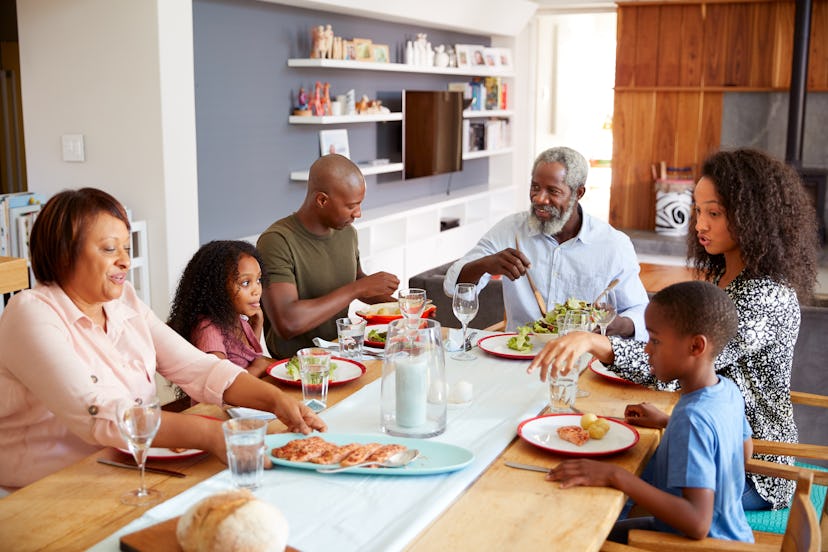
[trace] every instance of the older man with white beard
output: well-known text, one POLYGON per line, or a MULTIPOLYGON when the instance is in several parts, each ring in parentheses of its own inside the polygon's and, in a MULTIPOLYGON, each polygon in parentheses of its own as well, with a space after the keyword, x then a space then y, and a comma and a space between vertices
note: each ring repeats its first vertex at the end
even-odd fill
POLYGON ((457 282, 476 283, 482 289, 494 275, 504 275, 503 288, 507 332, 541 318, 541 312, 525 274, 529 273, 549 308, 570 298, 592 301, 613 279, 618 278, 620 283, 615 288, 619 315, 609 326, 607 334, 648 340, 642 316, 649 298, 638 276, 639 267, 632 243, 626 235, 607 224, 583 212, 578 202, 584 194, 589 164, 580 153, 565 147, 547 149, 536 158, 533 168, 530 195, 531 206, 528 212, 515 213, 501 220, 485 234, 473 249, 451 266, 445 277, 444 291, 451 296, 457 282))

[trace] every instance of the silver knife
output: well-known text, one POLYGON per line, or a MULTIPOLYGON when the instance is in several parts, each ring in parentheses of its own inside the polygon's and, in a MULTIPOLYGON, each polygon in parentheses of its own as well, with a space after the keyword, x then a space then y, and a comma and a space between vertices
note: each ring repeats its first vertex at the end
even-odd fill
POLYGON ((513 468, 548 473, 551 468, 534 465, 525 464, 508 461, 504 461, 505 465, 513 468))
MULTIPOLYGON (((96 462, 106 465, 122 468, 136 470, 140 469, 137 465, 133 464, 119 462, 103 458, 98 458, 96 462)), ((186 477, 186 474, 176 471, 153 467, 145 466, 145 471, 147 472, 161 474, 181 478, 186 477)))

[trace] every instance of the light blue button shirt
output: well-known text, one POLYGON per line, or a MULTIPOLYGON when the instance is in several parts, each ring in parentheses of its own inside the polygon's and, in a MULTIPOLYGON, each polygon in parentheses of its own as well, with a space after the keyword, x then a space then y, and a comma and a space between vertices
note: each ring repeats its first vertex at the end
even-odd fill
MULTIPOLYGON (((615 277, 620 280, 615 289, 619 315, 629 317, 635 324, 635 339, 646 341, 648 337, 643 316, 648 300, 648 296, 638 276, 639 266, 633 246, 628 236, 600 220, 582 212, 583 223, 577 236, 561 244, 552 237, 530 229, 528 219, 530 215, 528 211, 508 216, 500 221, 483 236, 474 248, 450 267, 444 281, 444 291, 451 296, 461 270, 466 263, 515 246, 515 237, 519 236, 521 250, 531 263, 530 273, 549 308, 570 298, 592 301, 615 277)), ((514 331, 519 326, 541 318, 541 314, 527 278, 522 277, 514 281, 502 277, 503 295, 507 320, 506 331, 514 331)), ((491 274, 483 274, 478 283, 481 289, 491 280, 491 274)))

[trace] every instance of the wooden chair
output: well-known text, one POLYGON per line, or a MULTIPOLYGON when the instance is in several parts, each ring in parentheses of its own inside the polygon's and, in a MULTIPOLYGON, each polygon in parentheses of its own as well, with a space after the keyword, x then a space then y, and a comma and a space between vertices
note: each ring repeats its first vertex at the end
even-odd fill
MULTIPOLYGON (((756 543, 746 543, 709 538, 698 540, 693 540, 677 535, 653 531, 633 530, 629 532, 629 545, 635 549, 663 552, 677 551, 684 552, 706 551, 787 552, 820 552, 822 544, 819 521, 815 510, 810 500, 810 492, 815 472, 787 467, 796 474, 797 485, 785 533, 781 535, 761 533, 754 533, 756 543)), ((790 476, 790 472, 783 469, 777 471, 776 464, 765 462, 773 467, 774 472, 767 475, 790 476)), ((765 467, 761 465, 754 465, 752 460, 750 470, 764 473, 765 467)), ((824 510, 823 523, 826 514, 824 510)), ((606 552, 613 552, 611 548, 606 552)))

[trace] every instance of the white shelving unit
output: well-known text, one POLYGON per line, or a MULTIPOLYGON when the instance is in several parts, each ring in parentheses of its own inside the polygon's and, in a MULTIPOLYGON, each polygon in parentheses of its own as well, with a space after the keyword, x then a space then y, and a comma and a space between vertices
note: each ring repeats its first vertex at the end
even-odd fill
POLYGON ((494 156, 499 155, 511 154, 513 152, 513 148, 510 147, 506 148, 502 148, 491 150, 486 150, 467 152, 463 154, 463 160, 469 160, 482 158, 494 156))
POLYGON ((336 124, 366 123, 374 122, 402 121, 404 115, 400 112, 358 115, 322 116, 289 116, 289 124, 323 125, 336 124))
MULTIPOLYGON (((387 164, 367 165, 358 165, 360 170, 364 176, 397 172, 401 172, 403 169, 403 163, 385 163, 387 164)), ((292 171, 289 178, 293 181, 307 181, 309 177, 309 170, 305 170, 301 171, 292 171)))
POLYGON ((131 229, 131 262, 128 274, 128 278, 133 285, 137 294, 145 304, 150 305, 150 285, 148 260, 147 235, 147 223, 143 220, 137 221, 130 221, 131 229))
POLYGON ((363 211, 363 217, 353 224, 358 233, 362 267, 368 273, 384 270, 396 274, 405 286, 410 276, 455 259, 469 250, 494 223, 514 211, 516 188, 510 185, 497 187, 483 186, 463 189, 454 194, 436 202, 433 196, 404 203, 363 211), (440 232, 440 220, 454 217, 459 220, 459 226, 440 232))
POLYGON ((483 68, 479 67, 461 68, 448 67, 444 68, 429 66, 419 66, 396 63, 364 62, 360 61, 325 59, 293 58, 288 60, 288 67, 339 69, 351 69, 390 72, 435 74, 465 76, 479 76, 483 77, 490 76, 513 77, 515 73, 499 68, 492 69, 487 67, 483 68))
POLYGON ((463 113, 463 119, 489 118, 510 118, 514 115, 512 110, 465 110, 463 113))
MULTIPOLYGON (((363 211, 363 216, 353 224, 358 231, 361 264, 366 273, 385 271, 398 275, 403 286, 415 274, 457 258, 469 250, 494 223, 514 211, 517 204, 516 187, 507 180, 509 171, 501 170, 509 165, 509 155, 513 154, 512 146, 494 149, 464 153, 463 159, 468 160, 498 156, 504 158, 494 163, 500 168, 493 177, 490 163, 490 176, 496 180, 471 188, 464 188, 448 196, 429 195, 416 200, 363 211), (442 219, 458 219, 459 226, 440 232, 442 219)), ((509 78, 515 76, 511 71, 483 68, 439 68, 400 64, 321 59, 288 59, 288 67, 309 68, 487 77, 494 76, 509 78)), ((402 121, 402 112, 371 115, 339 116, 289 116, 289 124, 313 125, 352 124, 371 122, 402 121)), ((513 110, 465 110, 463 119, 512 119, 513 110)), ((380 174, 403 171, 403 163, 359 166, 364 175, 380 174)), ((291 181, 307 181, 308 170, 290 172, 291 181)))

